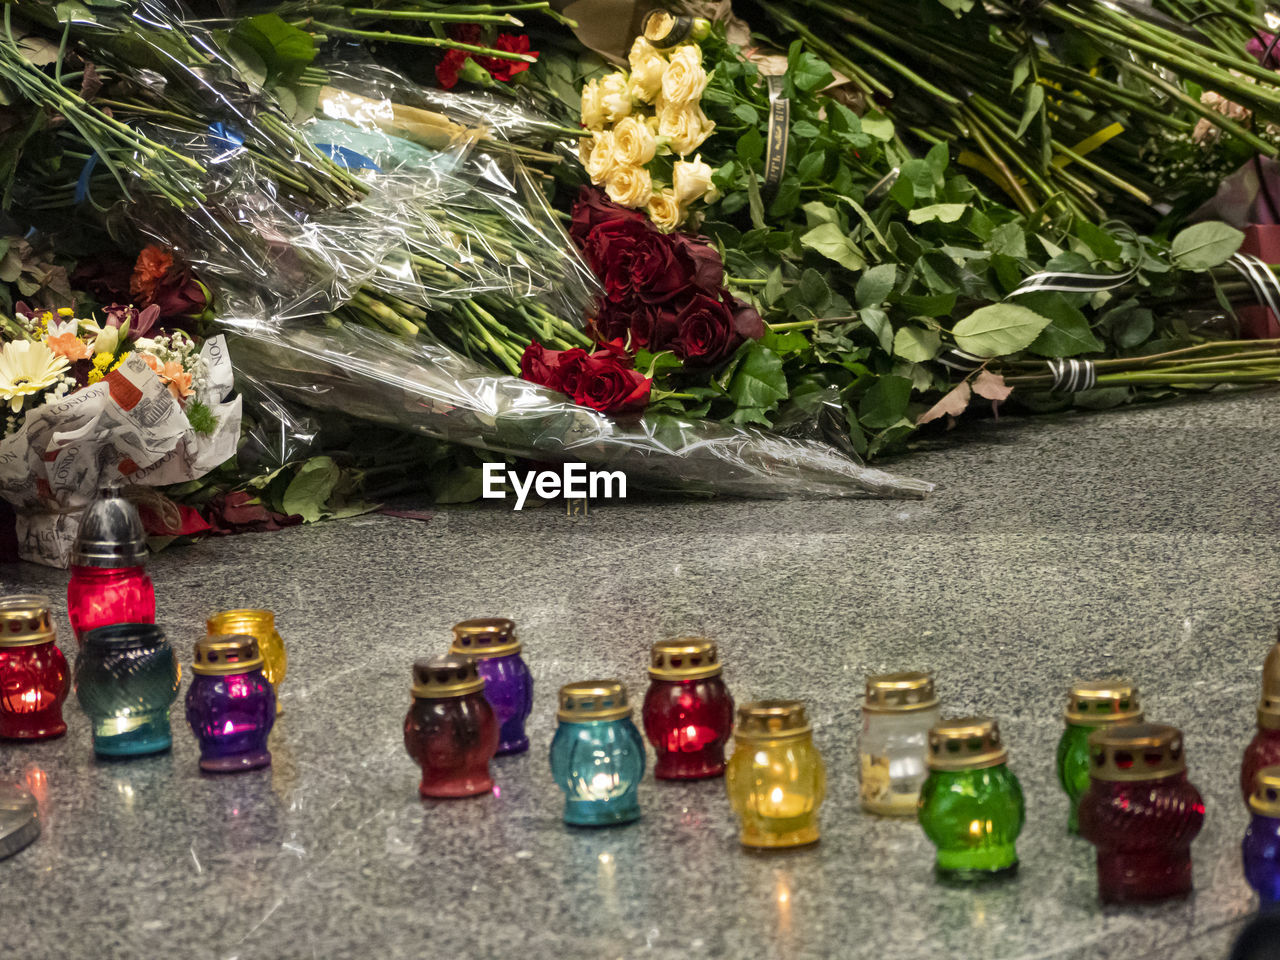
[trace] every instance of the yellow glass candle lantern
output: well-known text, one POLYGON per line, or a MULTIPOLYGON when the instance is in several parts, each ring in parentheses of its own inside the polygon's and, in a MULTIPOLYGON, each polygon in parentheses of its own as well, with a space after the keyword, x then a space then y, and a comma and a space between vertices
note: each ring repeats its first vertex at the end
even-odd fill
POLYGON ((247 635, 256 639, 264 662, 262 670, 266 678, 271 684, 275 693, 276 715, 282 714, 283 710, 279 696, 279 686, 284 681, 287 670, 287 655, 283 639, 277 630, 273 612, 265 609, 237 609, 216 613, 207 620, 207 628, 209 636, 228 635, 247 635))
POLYGON ((734 735, 734 751, 726 770, 726 786, 731 805, 741 821, 741 842, 748 847, 780 848, 815 843, 819 838, 818 811, 825 797, 825 766, 812 740, 812 731, 803 702, 778 700, 748 703, 739 707, 734 735))

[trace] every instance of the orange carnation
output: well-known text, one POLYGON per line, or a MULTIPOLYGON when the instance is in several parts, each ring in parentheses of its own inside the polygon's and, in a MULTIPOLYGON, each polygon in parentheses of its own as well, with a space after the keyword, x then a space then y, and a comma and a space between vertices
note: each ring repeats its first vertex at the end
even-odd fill
POLYGON ((91 349, 89 345, 77 337, 74 333, 68 332, 45 338, 45 344, 53 353, 63 356, 72 362, 89 358, 91 354, 91 349))
POLYGON ((149 245, 139 254, 130 279, 130 294, 145 303, 150 303, 159 285, 173 269, 174 261, 171 254, 158 245, 149 245))

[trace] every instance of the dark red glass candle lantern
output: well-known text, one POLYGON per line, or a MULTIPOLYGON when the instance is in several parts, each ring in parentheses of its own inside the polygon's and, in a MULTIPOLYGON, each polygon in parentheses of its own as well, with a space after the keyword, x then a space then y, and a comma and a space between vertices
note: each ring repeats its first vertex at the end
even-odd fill
POLYGON ((660 779, 684 780, 721 776, 725 769, 724 748, 733 731, 734 703, 721 676, 722 668, 714 642, 701 638, 681 638, 657 642, 652 646, 649 673, 652 680, 641 709, 644 730, 656 753, 655 776, 660 779))
POLYGON ((1186 896, 1192 891, 1191 845, 1203 823, 1205 808, 1199 792, 1187 779, 1182 735, 1175 727, 1142 723, 1102 728, 1089 736, 1091 784, 1078 805, 1080 834, 1096 846, 1100 898, 1106 903, 1119 904, 1159 901, 1186 896))
POLYGON ((92 629, 122 623, 154 624, 155 620, 155 599, 153 583, 143 568, 148 553, 144 529, 136 507, 123 496, 120 486, 108 485, 99 489, 98 498, 85 508, 71 556, 71 578, 68 589, 68 613, 78 644, 83 647, 85 634, 92 629))
POLYGON ((62 735, 67 729, 60 709, 70 689, 70 673, 65 657, 56 645, 48 598, 36 595, 17 595, 0 598, 0 739, 45 739, 62 735))
POLYGON ((405 720, 404 733, 406 750, 423 770, 419 791, 423 797, 444 798, 465 797, 489 792, 494 786, 489 770, 489 763, 496 753, 499 739, 499 726, 492 708, 484 695, 484 683, 473 661, 462 657, 447 656, 414 663, 413 701, 405 720))
POLYGON ((1280 643, 1276 643, 1266 659, 1263 671, 1263 690, 1257 713, 1257 732, 1245 750, 1241 771, 1240 784, 1242 795, 1247 806, 1253 792, 1258 771, 1266 767, 1280 765, 1280 643))

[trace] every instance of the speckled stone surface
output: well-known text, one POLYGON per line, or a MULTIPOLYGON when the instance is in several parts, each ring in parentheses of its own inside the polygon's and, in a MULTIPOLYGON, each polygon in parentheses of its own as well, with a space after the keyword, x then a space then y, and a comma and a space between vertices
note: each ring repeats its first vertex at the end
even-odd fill
MULTIPOLYGON (((184 957, 189 958, 762 958, 1220 960, 1254 903, 1239 870, 1239 840, 1248 818, 1235 789, 1240 753, 1251 734, 1262 661, 1280 618, 1280 398, 1274 393, 1057 419, 980 424, 888 468, 938 482, 929 501, 596 503, 588 517, 569 519, 562 510, 449 509, 426 523, 375 516, 167 551, 152 562, 161 619, 186 664, 209 611, 248 604, 273 607, 291 657, 270 769, 232 776, 203 776, 179 705, 172 753, 129 762, 94 761, 87 721, 71 700, 68 735, 51 743, 0 746, 0 780, 24 781, 40 798, 44 836, 0 867, 0 930, 14 958, 184 957), (560 682, 617 675, 640 697, 649 643, 687 631, 717 639, 734 696, 806 698, 830 773, 821 844, 791 853, 751 854, 740 848, 721 782, 642 784, 640 823, 593 832, 564 828, 546 757, 560 682), (1150 718, 1184 727, 1192 775, 1207 799, 1207 825, 1194 847, 1196 892, 1190 901, 1130 911, 1099 908, 1090 846, 1067 836, 1053 765, 1065 687, 1075 676, 1124 673, 1142 685, 1150 718), (860 691, 866 673, 923 667, 935 669, 946 712, 997 714, 1028 800, 1019 877, 998 887, 954 891, 932 881, 931 848, 914 823, 877 820, 858 812, 855 770, 860 691), (504 614, 518 620, 536 681, 531 753, 494 762, 499 791, 476 800, 423 802, 401 739, 413 658, 443 651, 454 620, 504 614)), ((26 565, 0 569, 3 588, 63 593, 66 574, 26 565)), ((59 620, 64 651, 75 649, 63 610, 59 620)))

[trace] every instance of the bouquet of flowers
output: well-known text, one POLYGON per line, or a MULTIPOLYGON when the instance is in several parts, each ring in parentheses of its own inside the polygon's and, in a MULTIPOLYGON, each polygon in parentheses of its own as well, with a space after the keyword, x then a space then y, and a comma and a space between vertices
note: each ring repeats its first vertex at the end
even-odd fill
MULTIPOLYGON (((19 549, 25 559, 65 567, 83 508, 103 481, 116 480, 153 487, 195 480, 234 456, 240 428, 241 398, 227 399, 233 381, 224 338, 210 338, 201 346, 181 327, 164 328, 160 322, 193 321, 192 311, 207 309, 207 290, 161 248, 149 247, 140 255, 128 281, 143 306, 114 301, 93 316, 78 316, 75 307, 37 308, 19 300, 12 318, 0 316, 0 399, 6 409, 0 449, 0 494, 16 508, 19 549)), ((84 279, 106 292, 113 282, 100 264, 85 266, 84 279)))
POLYGON ((1080 205, 1006 206, 970 178, 938 137, 914 154, 895 122, 868 99, 846 98, 830 65, 797 40, 784 56, 746 58, 718 25, 658 13, 630 49, 630 68, 585 85, 582 94, 583 168, 604 191, 584 189, 573 209, 571 233, 605 289, 588 329, 607 354, 548 352, 535 343, 525 355, 524 377, 580 397, 578 370, 589 364, 630 364, 649 380, 648 411, 775 427, 820 423, 829 439, 866 456, 896 450, 923 424, 960 414, 977 396, 995 405, 1011 399, 1039 409, 1072 405, 1105 406, 1183 386, 1280 380, 1274 343, 1229 341, 1231 305, 1276 284, 1270 268, 1240 259, 1241 231, 1217 222, 1198 223, 1167 236, 1145 237, 1116 219, 1095 219, 1080 205))

